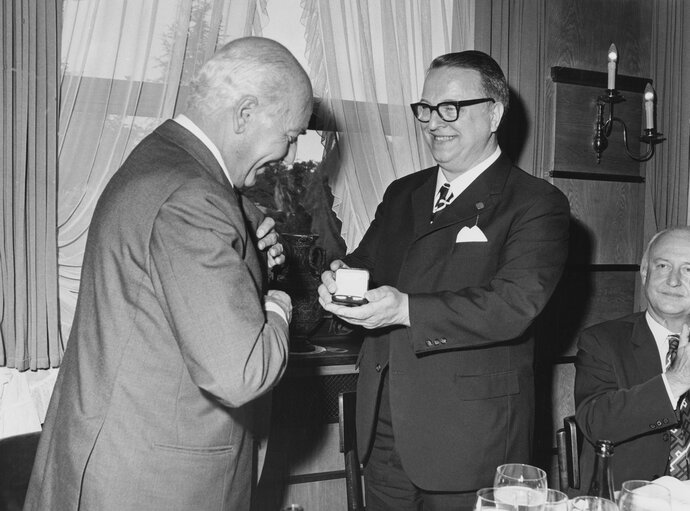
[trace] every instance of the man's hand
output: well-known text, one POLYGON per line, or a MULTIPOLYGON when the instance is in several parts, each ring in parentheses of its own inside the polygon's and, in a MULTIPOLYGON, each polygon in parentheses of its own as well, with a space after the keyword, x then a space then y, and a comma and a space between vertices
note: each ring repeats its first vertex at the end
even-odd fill
POLYGON ((675 397, 679 399, 686 392, 690 389, 690 345, 689 341, 690 333, 690 327, 686 324, 684 324, 681 331, 679 344, 676 358, 666 373, 666 377, 672 392, 675 397))
POLYGON ((349 323, 371 329, 395 325, 410 326, 408 295, 399 291, 395 288, 390 286, 384 286, 367 291, 364 296, 370 302, 363 305, 351 307, 343 306, 333 303, 327 290, 326 284, 322 284, 319 288, 319 300, 323 308, 349 323))
POLYGON ((285 256, 283 253, 283 247, 279 240, 278 234, 275 230, 275 221, 269 217, 265 217, 257 229, 256 234, 258 250, 262 251, 266 250, 267 255, 268 267, 270 269, 277 265, 282 265, 285 261, 285 256))
POLYGON ((318 289, 321 304, 324 306, 324 303, 331 303, 332 294, 336 292, 335 271, 341 268, 349 268, 342 260, 336 259, 330 263, 329 267, 330 269, 322 273, 321 278, 322 283, 318 289))
POLYGON ((282 291, 278 290, 268 290, 267 294, 265 297, 265 301, 274 304, 282 309, 285 314, 286 320, 289 325, 291 321, 292 309, 292 305, 290 296, 286 293, 282 291))

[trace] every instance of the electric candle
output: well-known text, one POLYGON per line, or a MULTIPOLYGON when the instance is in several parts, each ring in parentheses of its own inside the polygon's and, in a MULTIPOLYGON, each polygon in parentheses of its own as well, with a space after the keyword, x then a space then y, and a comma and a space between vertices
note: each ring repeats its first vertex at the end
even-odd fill
POLYGON ((608 84, 607 88, 610 90, 615 90, 615 80, 617 57, 617 50, 614 44, 611 44, 608 51, 608 84))
POLYGON ((654 106, 655 92, 653 88, 649 82, 646 86, 644 91, 643 102, 645 114, 645 129, 654 129, 654 106))

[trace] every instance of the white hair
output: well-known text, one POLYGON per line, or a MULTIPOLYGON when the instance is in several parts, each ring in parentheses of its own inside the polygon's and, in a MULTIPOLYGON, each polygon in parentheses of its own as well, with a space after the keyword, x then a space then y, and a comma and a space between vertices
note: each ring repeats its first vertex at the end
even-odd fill
POLYGON ((312 90, 308 76, 294 56, 281 44, 270 39, 259 37, 247 37, 234 40, 224 46, 209 60, 203 65, 190 85, 191 91, 188 101, 188 109, 197 111, 203 115, 212 115, 226 108, 239 98, 248 94, 256 96, 260 101, 273 106, 281 113, 285 113, 290 107, 288 99, 297 97, 299 99, 297 107, 301 108, 312 101, 312 90))

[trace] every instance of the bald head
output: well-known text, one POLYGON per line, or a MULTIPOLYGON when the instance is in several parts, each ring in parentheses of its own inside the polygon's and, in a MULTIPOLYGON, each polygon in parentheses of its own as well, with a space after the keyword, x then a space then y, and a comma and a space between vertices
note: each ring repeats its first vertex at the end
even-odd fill
POLYGON ((255 95, 264 106, 273 106, 279 113, 286 113, 289 106, 296 108, 311 108, 313 94, 311 84, 306 72, 292 54, 281 44, 273 40, 260 37, 245 37, 231 41, 224 46, 209 60, 202 67, 191 85, 191 92, 188 102, 189 112, 207 116, 217 115, 241 97, 247 95, 255 95))

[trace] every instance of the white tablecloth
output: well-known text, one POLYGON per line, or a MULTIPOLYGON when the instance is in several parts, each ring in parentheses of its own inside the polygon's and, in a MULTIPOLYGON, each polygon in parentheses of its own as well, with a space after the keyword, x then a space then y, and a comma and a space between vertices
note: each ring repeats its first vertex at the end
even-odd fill
POLYGON ((664 476, 653 481, 653 482, 668 488, 671 494, 673 507, 673 511, 690 511, 690 481, 682 481, 670 476, 664 476))

